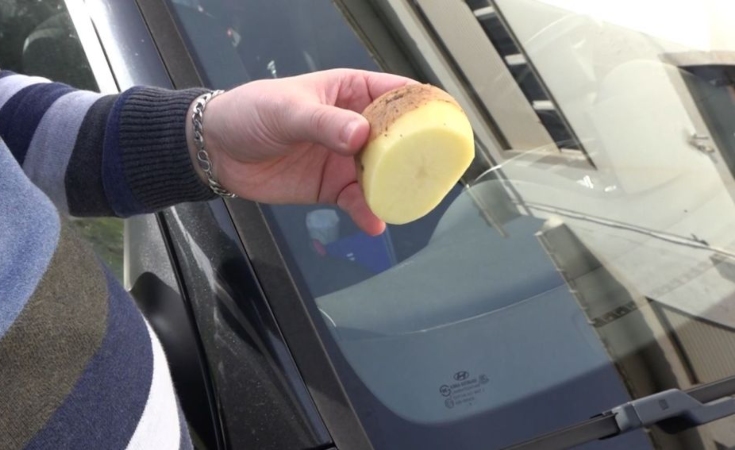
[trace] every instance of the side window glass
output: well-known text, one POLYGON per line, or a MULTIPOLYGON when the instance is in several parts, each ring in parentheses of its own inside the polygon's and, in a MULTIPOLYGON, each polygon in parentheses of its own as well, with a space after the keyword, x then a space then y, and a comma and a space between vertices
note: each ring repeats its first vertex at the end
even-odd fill
MULTIPOLYGON (((63 0, 0 0, 0 68, 18 73, 43 77, 68 84, 80 89, 98 91, 98 86, 66 5, 63 0)), ((123 220, 110 218, 100 219, 76 219, 72 222, 78 229, 81 235, 90 242, 98 254, 114 272, 118 279, 122 279, 123 255, 123 220)))
MULTIPOLYGON (((280 78, 321 70, 346 67, 374 71, 380 69, 334 3, 329 0, 316 0, 308 2, 295 2, 287 0, 212 1, 194 0, 168 0, 206 85, 215 88, 227 88, 253 79, 280 78)), ((327 206, 277 205, 267 206, 284 235, 311 292, 316 296, 328 294, 361 282, 408 258, 426 246, 442 213, 460 192, 459 184, 442 205, 422 220, 402 227, 390 227, 387 233, 379 237, 371 237, 359 230, 347 215, 338 209, 327 206)))
POLYGON ((0 0, 0 62, 3 68, 20 73, 42 76, 57 81, 66 83, 81 89, 97 90, 97 85, 68 11, 62 0, 0 0))

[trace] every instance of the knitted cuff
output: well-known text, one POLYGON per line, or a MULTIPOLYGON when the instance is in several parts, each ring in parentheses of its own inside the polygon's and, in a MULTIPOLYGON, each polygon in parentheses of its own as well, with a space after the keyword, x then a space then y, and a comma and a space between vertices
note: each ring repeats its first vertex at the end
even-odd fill
POLYGON ((137 89, 127 98, 121 110, 119 126, 119 141, 125 177, 134 196, 149 212, 183 202, 208 200, 217 197, 197 174, 189 152, 186 137, 186 123, 189 119, 187 112, 193 101, 208 90, 199 88, 175 91, 147 87, 137 89))

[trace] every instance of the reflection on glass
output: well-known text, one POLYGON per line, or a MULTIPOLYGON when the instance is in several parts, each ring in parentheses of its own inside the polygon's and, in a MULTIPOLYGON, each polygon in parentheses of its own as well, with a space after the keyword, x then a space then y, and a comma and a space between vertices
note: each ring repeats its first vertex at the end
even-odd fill
MULTIPOLYGON (((562 0, 415 0, 410 8, 397 0, 376 1, 376 5, 410 11, 416 20, 392 24, 417 37, 426 32, 446 53, 415 55, 467 81, 453 90, 469 113, 478 136, 478 165, 431 215, 372 239, 357 230, 346 215, 330 207, 281 206, 270 209, 286 252, 341 353, 333 358, 375 448, 474 449, 500 448, 578 422, 627 401, 670 388, 686 388, 735 374, 735 207, 733 199, 735 152, 735 32, 721 21, 733 7, 721 1, 675 3, 652 0, 601 2, 562 0)), ((283 76, 340 65, 375 69, 365 49, 329 1, 303 6, 275 0, 255 14, 255 2, 215 2, 222 31, 242 40, 223 44, 222 53, 236 53, 240 80, 283 76)), ((675 435, 640 431, 583 446, 592 449, 713 449, 735 447, 731 418, 675 435)), ((214 63, 201 65, 211 81, 236 73, 214 63)))

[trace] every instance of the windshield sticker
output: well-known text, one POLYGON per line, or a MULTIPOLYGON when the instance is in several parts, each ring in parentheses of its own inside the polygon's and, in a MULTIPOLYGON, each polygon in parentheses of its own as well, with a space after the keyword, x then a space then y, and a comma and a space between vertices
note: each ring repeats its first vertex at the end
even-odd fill
POLYGON ((489 381, 488 376, 483 373, 476 376, 467 371, 462 370, 454 373, 451 381, 440 386, 438 391, 447 409, 452 409, 462 407, 469 407, 473 406, 478 397, 485 392, 485 386, 489 381))
POLYGON ((634 301, 630 301, 630 302, 617 308, 612 311, 608 312, 601 316, 593 318, 590 321, 593 327, 598 328, 608 324, 615 321, 628 314, 634 311, 638 310, 638 305, 634 301))

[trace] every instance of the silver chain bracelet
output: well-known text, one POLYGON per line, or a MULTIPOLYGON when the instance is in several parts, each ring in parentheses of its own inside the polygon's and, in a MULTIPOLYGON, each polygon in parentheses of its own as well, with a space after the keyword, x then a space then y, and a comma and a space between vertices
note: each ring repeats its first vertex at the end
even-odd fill
POLYGON ((192 115, 192 122, 193 126, 194 140, 197 150, 197 159, 199 166, 206 175, 209 187, 215 193, 220 196, 228 198, 234 198, 237 196, 230 192, 221 185, 214 177, 212 170, 212 164, 208 153, 205 148, 203 132, 204 120, 204 112, 209 101, 225 91, 217 90, 212 92, 204 94, 196 99, 192 115))

